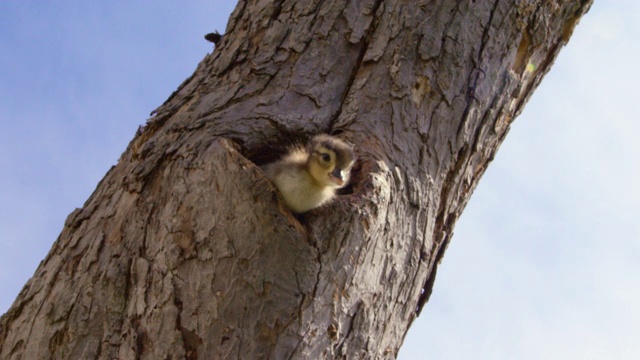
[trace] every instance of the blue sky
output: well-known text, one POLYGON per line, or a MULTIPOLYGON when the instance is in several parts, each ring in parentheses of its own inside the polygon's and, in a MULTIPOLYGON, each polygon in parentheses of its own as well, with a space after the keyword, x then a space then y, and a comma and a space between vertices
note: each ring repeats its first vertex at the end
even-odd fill
MULTIPOLYGON (((640 153, 637 60, 640 56, 640 5, 634 1, 596 1, 590 12, 582 19, 572 39, 511 130, 456 226, 455 234, 440 269, 431 300, 411 330, 398 359, 630 359, 640 354, 638 335, 640 292, 640 153)), ((89 1, 43 2, 0 1, 0 203, 0 313, 4 313, 58 236, 68 213, 81 206, 151 112, 168 97, 212 47, 201 36, 215 29, 222 31, 235 2, 211 1, 170 2, 166 1, 107 2, 89 1)))

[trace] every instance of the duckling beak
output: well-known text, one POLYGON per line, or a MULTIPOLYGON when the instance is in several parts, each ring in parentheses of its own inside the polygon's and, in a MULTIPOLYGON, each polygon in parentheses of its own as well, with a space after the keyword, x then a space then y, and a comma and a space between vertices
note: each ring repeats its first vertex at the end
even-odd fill
POLYGON ((343 171, 339 168, 335 168, 333 172, 329 175, 332 179, 338 186, 342 186, 344 183, 344 171, 343 171))

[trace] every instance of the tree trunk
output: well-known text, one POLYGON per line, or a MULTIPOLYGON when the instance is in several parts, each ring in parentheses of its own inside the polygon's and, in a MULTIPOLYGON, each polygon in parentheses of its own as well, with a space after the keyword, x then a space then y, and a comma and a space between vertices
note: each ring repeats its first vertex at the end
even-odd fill
POLYGON ((439 262, 452 235, 454 224, 510 127, 592 1, 506 1, 294 0, 290 1, 239 1, 221 43, 142 128, 84 205, 70 214, 57 241, 0 322, 0 359, 130 359, 223 358, 253 359, 394 358, 410 325, 429 298, 439 262), (359 159, 350 184, 333 203, 296 218, 285 209, 277 191, 258 166, 277 159, 289 145, 317 133, 330 133, 355 144, 359 159))

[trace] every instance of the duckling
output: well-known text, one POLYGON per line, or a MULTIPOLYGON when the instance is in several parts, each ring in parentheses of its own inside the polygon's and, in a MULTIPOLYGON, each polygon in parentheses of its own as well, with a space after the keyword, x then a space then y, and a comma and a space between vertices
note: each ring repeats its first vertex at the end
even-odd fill
POLYGON ((351 169, 355 161, 355 156, 353 147, 339 139, 323 134, 314 137, 306 147, 296 147, 291 149, 289 153, 279 160, 267 165, 264 169, 267 175, 275 184, 283 196, 285 203, 292 212, 300 214, 325 204, 335 198, 336 190, 343 187, 348 183, 351 169))

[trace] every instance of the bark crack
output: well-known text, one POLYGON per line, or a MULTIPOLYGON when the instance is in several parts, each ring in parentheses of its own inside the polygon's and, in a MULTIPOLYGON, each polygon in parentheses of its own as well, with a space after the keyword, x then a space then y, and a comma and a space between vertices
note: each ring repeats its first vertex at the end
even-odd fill
POLYGON ((183 304, 182 300, 179 296, 177 281, 184 281, 176 275, 172 280, 174 289, 173 296, 173 302, 177 309, 176 324, 176 330, 179 331, 182 341, 183 349, 185 353, 185 359, 190 360, 194 360, 198 359, 198 346, 202 344, 202 339, 198 336, 196 332, 187 328, 182 325, 182 320, 183 304))
POLYGON ((39 305, 34 315, 32 316, 31 323, 27 337, 28 340, 31 336, 36 320, 40 318, 39 315, 43 307, 50 295, 57 278, 61 271, 55 271, 52 279, 47 284, 45 292, 46 292, 42 299, 42 301, 39 305))
POLYGON ((478 81, 484 79, 486 75, 484 70, 480 67, 478 67, 478 64, 482 64, 482 56, 489 40, 489 31, 492 27, 494 16, 497 10, 500 0, 496 0, 490 13, 488 22, 481 37, 481 43, 477 58, 477 62, 474 60, 475 68, 469 73, 466 97, 466 105, 462 115, 462 117, 457 130, 457 137, 460 138, 463 130, 468 121, 474 101, 479 101, 476 96, 476 88, 478 84, 478 81))
POLYGON ((370 24, 360 42, 360 49, 355 63, 348 78, 347 83, 341 96, 340 102, 334 114, 330 117, 329 134, 333 131, 334 126, 342 112, 343 107, 347 98, 356 79, 358 73, 363 63, 363 60, 371 42, 371 37, 377 28, 381 20, 377 16, 379 8, 383 1, 384 0, 376 0, 372 8, 372 19, 370 24))
POLYGON ((433 269, 426 280, 416 306, 416 313, 419 315, 424 305, 428 300, 431 294, 437 270, 438 265, 443 256, 451 234, 451 230, 456 220, 456 214, 452 213, 447 210, 451 191, 468 155, 469 146, 466 143, 458 152, 456 162, 452 168, 448 172, 443 183, 439 199, 439 206, 435 222, 435 231, 434 236, 435 240, 431 251, 438 251, 434 262, 433 269))
POLYGON ((350 316, 349 321, 348 329, 341 338, 338 344, 336 344, 335 351, 338 355, 342 354, 343 356, 347 355, 342 351, 347 339, 350 339, 352 332, 353 334, 355 319, 360 315, 361 309, 362 311, 363 300, 359 300, 356 306, 356 308, 352 316, 350 316))

